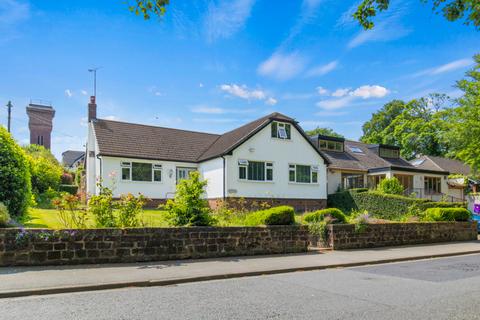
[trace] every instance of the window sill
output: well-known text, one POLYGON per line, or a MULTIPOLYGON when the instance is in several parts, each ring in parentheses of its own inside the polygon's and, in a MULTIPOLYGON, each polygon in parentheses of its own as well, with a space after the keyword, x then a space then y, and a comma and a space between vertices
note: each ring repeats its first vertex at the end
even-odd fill
POLYGON ((263 181, 249 180, 245 180, 237 179, 237 182, 246 183, 252 183, 269 184, 273 184, 276 182, 272 181, 263 181))
POLYGON ((319 185, 318 181, 317 183, 309 183, 293 182, 288 182, 288 184, 295 185, 304 185, 317 186, 319 185))
POLYGON ((120 183, 128 183, 141 184, 145 183, 146 184, 161 184, 164 182, 162 181, 140 181, 124 180, 120 180, 120 183))
POLYGON ((292 142, 292 141, 291 137, 290 139, 286 139, 271 137, 272 140, 279 141, 292 142))

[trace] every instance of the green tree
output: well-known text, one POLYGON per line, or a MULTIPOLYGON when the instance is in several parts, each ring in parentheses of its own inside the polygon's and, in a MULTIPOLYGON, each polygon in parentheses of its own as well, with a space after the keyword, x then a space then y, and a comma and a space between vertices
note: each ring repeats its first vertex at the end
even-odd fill
POLYGON ((4 127, 0 126, 0 202, 3 202, 8 208, 9 213, 14 216, 19 216, 25 212, 31 200, 31 185, 29 168, 29 164, 25 153, 22 149, 13 139, 4 127))
POLYGON ((363 125, 363 135, 360 140, 366 143, 395 145, 401 147, 401 155, 407 159, 411 159, 420 154, 424 154, 436 156, 442 156, 446 154, 448 150, 447 145, 443 142, 442 137, 445 127, 444 114, 440 111, 445 103, 449 99, 445 95, 437 94, 429 95, 431 96, 413 100, 407 103, 397 100, 388 103, 379 111, 373 114, 372 119, 363 125))
POLYGON ((30 164, 30 168, 32 189, 35 193, 40 194, 45 192, 50 188, 56 190, 58 189, 63 171, 62 167, 50 151, 42 146, 33 144, 24 147, 28 159, 30 164))
MULTIPOLYGON (((463 19, 466 25, 473 24, 478 29, 480 29, 480 4, 478 0, 433 0, 433 11, 438 14, 442 14, 448 21, 455 21, 463 19)), ((363 0, 357 8, 357 11, 353 14, 353 18, 358 21, 361 26, 366 30, 372 29, 374 27, 374 23, 372 20, 378 13, 389 9, 390 0, 363 0)), ((428 3, 430 0, 419 0, 423 3, 428 3)))
POLYGON ((466 73, 466 78, 457 82, 456 86, 465 93, 463 96, 456 100, 458 107, 446 110, 444 113, 446 126, 444 133, 444 140, 449 144, 450 150, 449 155, 459 159, 470 165, 477 174, 480 168, 480 54, 473 56, 476 64, 471 70, 466 73))
POLYGON ((404 188, 400 182, 396 177, 382 179, 377 188, 377 192, 378 191, 385 194, 402 195, 404 191, 404 188))
MULTIPOLYGON (((372 114, 371 119, 363 124, 362 128, 363 132, 363 135, 360 139, 362 142, 376 144, 380 143, 384 143, 384 136, 388 134, 387 129, 393 120, 399 116, 406 108, 405 102, 401 100, 393 100, 386 104, 377 112, 372 114)), ((388 130, 391 131, 391 128, 388 130)))
POLYGON ((212 223, 212 219, 209 214, 210 210, 207 202, 203 197, 204 193, 204 189, 207 185, 207 181, 201 181, 199 171, 190 172, 190 178, 182 180, 178 183, 175 196, 173 200, 168 200, 164 208, 171 214, 171 221, 173 225, 180 226, 188 225, 195 226, 209 225, 212 223))
POLYGON ((317 134, 323 135, 337 137, 343 138, 344 136, 334 131, 333 129, 329 128, 324 128, 318 127, 312 130, 305 131, 306 134, 310 136, 319 135, 317 134))
POLYGON ((143 15, 145 20, 149 20, 151 17, 151 15, 155 15, 159 17, 163 16, 166 11, 166 6, 169 4, 170 0, 134 0, 132 5, 132 2, 128 2, 129 4, 129 10, 137 15, 143 15))

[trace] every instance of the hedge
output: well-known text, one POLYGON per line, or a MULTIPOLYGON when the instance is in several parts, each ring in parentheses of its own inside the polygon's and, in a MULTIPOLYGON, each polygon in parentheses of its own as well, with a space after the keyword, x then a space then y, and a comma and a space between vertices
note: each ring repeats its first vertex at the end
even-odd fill
POLYGON ((324 221, 325 217, 329 217, 333 219, 334 219, 333 223, 345 223, 346 221, 346 217, 344 213, 340 210, 336 208, 330 208, 326 209, 318 210, 317 211, 309 213, 304 216, 304 221, 308 222, 309 223, 313 223, 317 222, 324 221))
POLYGON ((425 211, 425 216, 424 214, 423 220, 428 221, 468 221, 471 217, 471 213, 467 209, 463 208, 430 208, 425 211))
POLYGON ((245 223, 247 226, 266 225, 289 225, 294 223, 295 219, 294 208, 289 206, 280 206, 254 212, 247 215, 245 219, 245 223))
POLYGON ((421 215, 426 209, 434 207, 444 207, 446 208, 465 207, 465 203, 435 202, 425 199, 414 198, 397 195, 384 194, 376 191, 367 191, 361 190, 346 191, 340 192, 328 196, 328 207, 333 207, 338 208, 347 214, 353 211, 368 211, 370 216, 382 219, 397 220, 406 215, 421 215))
POLYGON ((63 184, 59 186, 59 191, 64 192, 71 193, 69 194, 76 195, 78 190, 78 186, 76 185, 67 185, 63 184))

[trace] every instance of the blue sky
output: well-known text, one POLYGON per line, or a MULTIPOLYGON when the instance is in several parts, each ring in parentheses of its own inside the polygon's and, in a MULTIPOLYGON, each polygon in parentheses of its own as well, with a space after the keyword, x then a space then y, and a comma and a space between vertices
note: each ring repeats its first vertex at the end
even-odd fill
POLYGON ((407 100, 434 92, 446 93, 454 97, 460 93, 452 86, 472 64, 472 56, 480 50, 480 32, 459 22, 451 23, 432 13, 431 6, 421 4, 419 0, 392 0, 392 9, 376 18, 377 27, 372 31, 364 31, 349 17, 357 1, 311 0, 286 1, 252 0, 172 0, 164 19, 147 21, 128 12, 123 0, 78 0, 74 1, 42 0, 0 0, 0 118, 0 124, 6 125, 6 102, 13 100, 13 135, 21 143, 28 143, 28 131, 25 107, 32 98, 51 101, 56 111, 54 122, 52 149, 57 157, 66 149, 84 149, 88 96, 92 94, 92 77, 86 69, 99 65, 97 97, 99 117, 148 124, 219 133, 227 131, 273 111, 278 111, 295 118, 306 130, 318 126, 329 127, 355 140, 361 135, 361 125, 386 102, 396 98, 407 100))

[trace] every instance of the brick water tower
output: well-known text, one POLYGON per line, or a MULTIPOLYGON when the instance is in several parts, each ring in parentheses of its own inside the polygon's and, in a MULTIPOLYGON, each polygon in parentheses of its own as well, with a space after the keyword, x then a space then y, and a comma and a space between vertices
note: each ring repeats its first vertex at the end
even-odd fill
POLYGON ((55 114, 55 111, 50 103, 42 102, 44 101, 35 102, 31 101, 29 105, 26 107, 26 111, 29 118, 30 144, 34 144, 41 145, 48 149, 52 148, 51 147, 51 134, 53 126, 53 118, 55 114))

